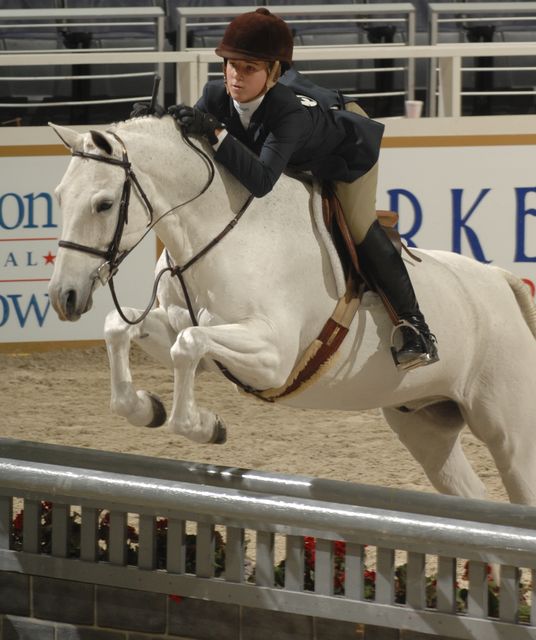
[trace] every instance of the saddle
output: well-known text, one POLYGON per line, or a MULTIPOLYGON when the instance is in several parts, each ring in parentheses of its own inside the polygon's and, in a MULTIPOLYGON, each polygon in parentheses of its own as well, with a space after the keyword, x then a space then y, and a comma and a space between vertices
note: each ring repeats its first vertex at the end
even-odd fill
MULTIPOLYGON (((367 290, 376 290, 367 280, 360 268, 358 254, 339 201, 332 189, 327 185, 323 185, 322 194, 322 214, 326 228, 330 235, 340 260, 346 283, 346 293, 339 300, 334 311, 325 324, 317 338, 308 347, 293 369, 287 380, 281 387, 263 390, 245 389, 264 401, 273 402, 283 397, 297 393, 312 384, 333 362, 337 351, 346 336, 361 302, 363 293, 367 290)), ((377 217, 400 254, 403 246, 398 232, 395 228, 398 218, 397 213, 389 211, 377 211, 377 217)))
MULTIPOLYGON (((360 297, 365 290, 375 290, 374 286, 368 281, 359 264, 359 258, 355 243, 352 237, 340 203, 334 191, 329 184, 325 183, 322 189, 322 209, 324 222, 338 254, 347 284, 347 296, 360 297)), ((404 247, 396 226, 398 219, 398 213, 385 210, 377 210, 376 213, 380 224, 400 255, 404 247)), ((415 256, 413 256, 417 260, 421 260, 415 256)))
MULTIPOLYGON (((329 184, 324 184, 322 190, 322 215, 326 228, 330 235, 340 260, 346 283, 346 293, 339 300, 331 316, 327 321, 316 339, 310 344, 294 367, 286 382, 281 387, 263 390, 257 390, 240 385, 243 390, 265 401, 270 402, 295 394, 312 384, 333 364, 338 348, 342 343, 357 312, 364 292, 368 290, 377 291, 383 300, 384 294, 369 282, 360 267, 358 254, 339 201, 329 184)), ((399 253, 404 250, 416 260, 421 260, 413 254, 402 244, 400 236, 395 226, 398 220, 397 212, 379 210, 377 214, 378 220, 399 253)), ((398 322, 396 315, 392 315, 388 304, 385 304, 393 322, 398 322)))

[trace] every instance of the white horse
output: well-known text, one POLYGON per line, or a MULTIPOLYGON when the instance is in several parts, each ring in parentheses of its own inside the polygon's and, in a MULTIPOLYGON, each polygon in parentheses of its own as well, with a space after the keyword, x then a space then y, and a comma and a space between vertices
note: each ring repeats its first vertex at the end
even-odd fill
MULTIPOLYGON (((299 393, 280 401, 293 407, 357 411, 382 407, 386 420, 425 471, 433 486, 442 493, 484 498, 486 490, 463 453, 459 436, 465 424, 488 446, 512 501, 536 505, 536 427, 534 394, 536 389, 536 312, 527 287, 512 274, 451 252, 416 250, 422 262, 405 258, 422 309, 439 342, 440 362, 404 373, 395 367, 390 352, 391 323, 377 294, 367 293, 332 366, 299 393)), ((127 325, 115 311, 106 318, 105 334, 111 369, 112 409, 136 425, 161 425, 165 415, 151 394, 134 388, 129 368, 129 349, 132 340, 175 371, 174 400, 168 422, 170 430, 200 443, 224 441, 223 425, 216 415, 196 405, 193 381, 197 371, 221 363, 242 383, 258 390, 282 386, 303 352, 313 342, 338 301, 336 280, 326 248, 311 218, 311 188, 283 175, 270 195, 252 202, 234 229, 183 273, 198 325, 193 327, 181 291, 167 273, 161 281, 160 303, 139 325, 127 325)), ((202 192, 207 182, 207 164, 182 138, 172 119, 144 117, 114 125, 109 132, 80 134, 64 127, 54 128, 75 155, 56 191, 63 215, 62 240, 49 290, 53 306, 61 319, 75 321, 91 307, 92 296, 109 256, 108 249, 116 232, 121 197, 129 173, 121 163, 126 151, 145 196, 154 208, 153 220, 181 203, 187 203, 161 218, 154 228, 176 265, 183 265, 222 231, 247 200, 248 192, 219 165, 211 187, 202 192)), ((137 188, 133 188, 126 225, 119 244, 120 251, 131 249, 147 230, 148 207, 137 188)), ((134 320, 139 310, 123 309, 125 316, 134 320)))

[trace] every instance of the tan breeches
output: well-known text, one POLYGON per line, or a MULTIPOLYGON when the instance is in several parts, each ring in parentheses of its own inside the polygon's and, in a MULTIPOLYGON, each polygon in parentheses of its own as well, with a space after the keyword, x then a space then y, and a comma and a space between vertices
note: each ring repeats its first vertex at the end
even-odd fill
MULTIPOLYGON (((334 182, 335 190, 340 202, 347 223, 355 243, 359 244, 364 238, 372 223, 377 219, 376 212, 376 194, 378 175, 378 163, 376 163, 367 173, 350 183, 339 181, 334 182)), ((364 110, 352 101, 346 105, 346 110, 368 117, 364 110)))

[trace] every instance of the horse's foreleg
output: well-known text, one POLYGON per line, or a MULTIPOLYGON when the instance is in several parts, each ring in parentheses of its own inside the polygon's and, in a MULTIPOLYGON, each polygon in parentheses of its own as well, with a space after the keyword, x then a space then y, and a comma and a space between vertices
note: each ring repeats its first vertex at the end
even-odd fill
MULTIPOLYGON (((164 406, 158 397, 144 390, 136 390, 133 385, 129 358, 131 342, 135 341, 144 351, 166 366, 172 367, 170 348, 176 337, 176 330, 169 321, 168 314, 162 307, 151 311, 143 321, 136 325, 127 325, 115 310, 106 316, 104 332, 111 373, 111 411, 124 417, 133 425, 154 427, 162 425, 167 417, 164 406)), ((139 315, 139 311, 134 309, 122 309, 127 318, 134 319, 139 315)))
POLYGON ((175 369, 174 401, 169 423, 171 430, 199 443, 223 443, 226 437, 225 428, 221 420, 213 413, 197 406, 194 394, 194 378, 197 367, 202 358, 218 361, 232 372, 240 380, 259 389, 271 387, 283 381, 281 376, 286 364, 281 356, 281 351, 274 343, 272 329, 263 321, 250 320, 246 323, 211 327, 190 327, 181 332, 171 350, 171 355, 175 369))

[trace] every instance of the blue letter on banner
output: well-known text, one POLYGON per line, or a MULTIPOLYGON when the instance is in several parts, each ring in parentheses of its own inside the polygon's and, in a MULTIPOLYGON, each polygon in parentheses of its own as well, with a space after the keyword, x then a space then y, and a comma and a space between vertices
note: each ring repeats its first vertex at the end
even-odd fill
POLYGON ((478 197, 466 215, 462 215, 462 203, 463 189, 452 189, 453 236, 452 244, 454 252, 461 253, 461 238, 462 228, 465 233, 474 257, 481 262, 490 263, 492 260, 487 260, 485 256, 477 235, 472 228, 468 226, 467 222, 483 199, 491 189, 482 189, 478 197))
POLYGON ((525 198, 528 193, 536 193, 536 188, 520 188, 515 188, 517 205, 516 214, 516 241, 515 262, 536 262, 536 256, 528 257, 525 252, 526 226, 525 228, 526 216, 529 215, 536 216, 536 208, 526 208, 525 198))
POLYGON ((9 294, 6 296, 0 296, 0 299, 2 303, 3 315, 1 326, 9 319, 9 309, 7 300, 5 298, 9 299, 11 302, 21 328, 25 327, 27 321, 31 311, 34 313, 39 327, 42 327, 50 306, 50 302, 48 299, 48 294, 44 294, 47 300, 46 305, 42 312, 40 308, 35 294, 31 294, 30 301, 25 310, 22 309, 19 300, 22 296, 22 294, 9 294))
POLYGON ((417 245, 413 242, 412 238, 419 230, 422 224, 422 209, 418 200, 414 194, 407 190, 403 189, 393 189, 388 191, 390 198, 390 210, 399 213, 399 196, 403 196, 408 199, 413 207, 414 215, 414 222, 410 229, 405 233, 400 233, 401 238, 411 247, 416 247, 417 245))
POLYGON ((24 219, 24 203, 22 199, 18 194, 14 193, 6 193, 0 197, 0 228, 10 230, 18 228, 22 223, 24 219), (4 200, 9 197, 15 199, 16 203, 16 207, 18 210, 16 214, 15 223, 10 226, 6 223, 4 211, 4 200))

